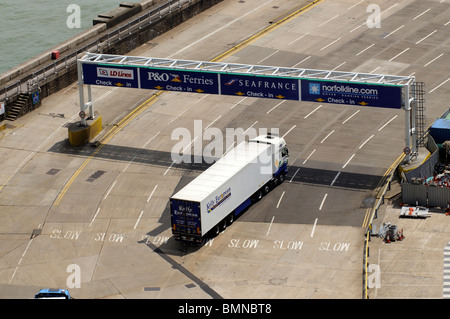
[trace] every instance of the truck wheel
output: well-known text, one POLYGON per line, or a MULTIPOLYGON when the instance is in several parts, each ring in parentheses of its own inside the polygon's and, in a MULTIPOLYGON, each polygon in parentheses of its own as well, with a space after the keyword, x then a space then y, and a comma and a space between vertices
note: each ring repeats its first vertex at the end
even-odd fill
POLYGON ((215 237, 219 235, 220 231, 220 229, 219 224, 215 226, 213 230, 213 236, 215 237))
POLYGON ((228 225, 231 225, 234 221, 234 213, 231 213, 228 217, 228 225))
POLYGON ((253 204, 254 203, 255 203, 259 201, 263 196, 261 188, 260 190, 259 190, 255 193, 253 194, 251 198, 253 204))
POLYGON ((280 175, 279 173, 278 180, 278 184, 280 184, 284 182, 285 176, 282 172, 280 175))
POLYGON ((268 194, 270 191, 270 187, 267 183, 263 188, 263 190, 264 194, 268 194))
POLYGON ((222 225, 221 228, 223 232, 227 227, 227 221, 225 218, 222 222, 222 225))

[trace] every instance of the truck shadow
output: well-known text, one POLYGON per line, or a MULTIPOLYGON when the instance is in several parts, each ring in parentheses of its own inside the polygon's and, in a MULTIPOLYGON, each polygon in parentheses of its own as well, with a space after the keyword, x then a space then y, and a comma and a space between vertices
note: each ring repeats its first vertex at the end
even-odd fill
MULTIPOLYGON (((180 157, 180 155, 165 151, 152 150, 119 145, 112 145, 106 144, 102 145, 100 150, 98 145, 90 144, 80 147, 72 147, 66 139, 53 145, 47 152, 67 154, 89 158, 95 153, 96 158, 108 159, 114 161, 131 162, 134 164, 139 164, 164 167, 176 170, 202 172, 212 165, 218 158, 187 155, 180 157), (174 163, 173 158, 180 158, 181 162, 174 163)), ((289 172, 286 176, 286 180, 295 183, 304 183, 327 186, 348 188, 362 190, 374 190, 383 176, 348 172, 340 172, 336 170, 332 170, 293 166, 289 166, 289 172)), ((188 177, 182 179, 176 189, 175 192, 182 188, 190 181, 188 177)))
MULTIPOLYGON (((182 171, 181 178, 174 190, 172 195, 176 193, 191 181, 199 174, 204 171, 215 162, 216 158, 208 158, 196 157, 189 155, 185 156, 183 162, 174 164, 173 157, 171 152, 138 148, 127 146, 103 144, 100 149, 98 145, 89 144, 79 147, 72 147, 66 139, 55 144, 48 149, 48 152, 65 154, 87 158, 94 155, 96 158, 127 163, 164 167, 182 171)), ((289 166, 289 173, 286 175, 284 183, 288 188, 290 184, 304 184, 322 186, 320 187, 342 188, 361 191, 375 190, 383 176, 348 172, 333 170, 293 166, 289 166)), ((169 201, 168 200, 166 206, 158 221, 160 225, 146 234, 150 237, 158 236, 167 231, 171 227, 169 201)), ((177 242, 170 238, 164 248, 165 253, 180 255, 194 252, 202 248, 197 246, 183 247, 181 243, 177 242)))

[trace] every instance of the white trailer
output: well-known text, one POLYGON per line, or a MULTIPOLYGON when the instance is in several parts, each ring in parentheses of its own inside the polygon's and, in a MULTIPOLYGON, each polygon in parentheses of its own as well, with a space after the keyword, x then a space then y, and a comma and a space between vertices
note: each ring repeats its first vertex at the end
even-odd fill
POLYGON ((171 197, 170 201, 171 223, 173 236, 177 240, 196 243, 202 245, 209 236, 215 236, 233 222, 236 216, 243 212, 254 202, 259 200, 275 186, 283 181, 287 173, 288 149, 284 139, 274 135, 268 134, 239 144, 182 189, 171 197))

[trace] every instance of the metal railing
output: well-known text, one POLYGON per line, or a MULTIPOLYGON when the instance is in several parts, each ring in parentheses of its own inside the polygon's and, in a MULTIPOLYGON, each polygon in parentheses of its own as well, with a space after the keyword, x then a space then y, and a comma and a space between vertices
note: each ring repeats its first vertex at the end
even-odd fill
POLYGON ((382 179, 379 184, 381 188, 377 194, 377 199, 375 204, 370 215, 370 218, 367 223, 367 227, 365 231, 366 237, 364 244, 364 254, 363 277, 363 298, 368 300, 368 270, 369 264, 368 260, 369 256, 369 245, 371 233, 373 219, 378 218, 378 211, 381 205, 384 204, 386 192, 391 189, 391 183, 396 172, 399 164, 404 160, 405 154, 401 154, 397 159, 389 168, 384 175, 382 179))

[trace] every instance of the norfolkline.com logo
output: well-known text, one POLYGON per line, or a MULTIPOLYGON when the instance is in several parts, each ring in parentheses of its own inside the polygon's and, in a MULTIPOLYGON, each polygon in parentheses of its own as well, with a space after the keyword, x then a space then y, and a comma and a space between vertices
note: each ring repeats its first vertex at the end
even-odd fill
POLYGON ((318 83, 309 83, 309 94, 316 95, 320 95, 321 93, 320 84, 318 83))
POLYGON ((97 67, 97 76, 99 77, 103 77, 120 79, 124 79, 133 80, 134 78, 134 74, 133 70, 110 68, 99 67, 98 69, 97 67))

